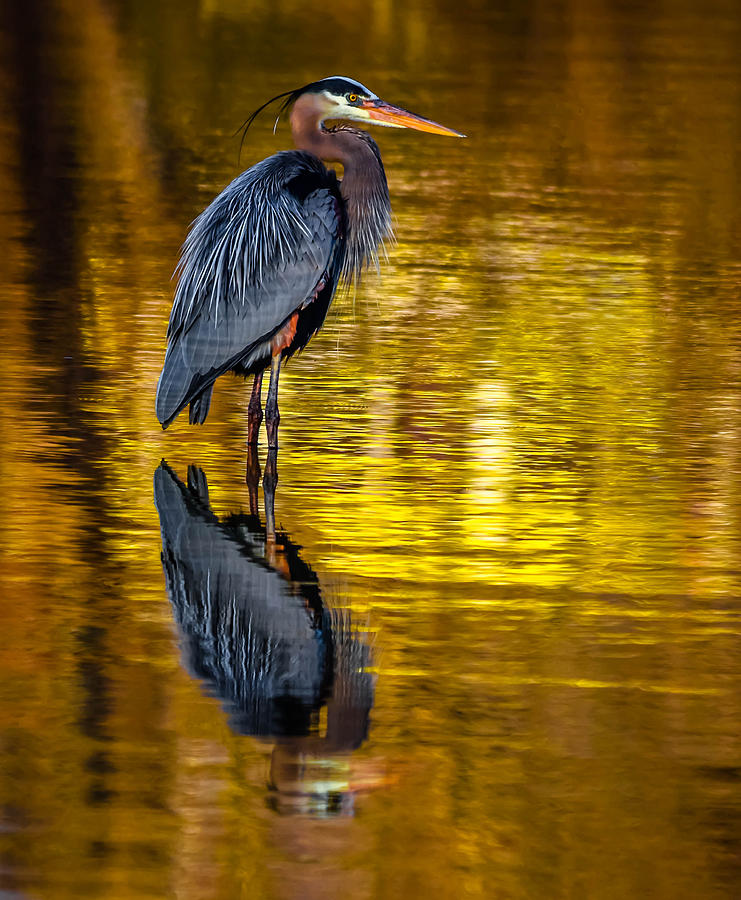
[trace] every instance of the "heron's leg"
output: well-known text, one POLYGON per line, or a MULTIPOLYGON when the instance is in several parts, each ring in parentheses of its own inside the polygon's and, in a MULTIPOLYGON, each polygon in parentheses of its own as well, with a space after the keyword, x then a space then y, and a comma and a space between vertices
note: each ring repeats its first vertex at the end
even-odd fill
POLYGON ((278 445, 278 427, 280 419, 277 400, 279 376, 282 357, 282 351, 278 351, 272 358, 270 380, 267 399, 265 407, 266 428, 268 439, 268 447, 277 449, 278 445))
POLYGON ((269 541, 275 541, 275 516, 274 512, 275 492, 278 483, 277 462, 277 448, 271 447, 268 451, 263 480, 264 501, 265 509, 265 520, 266 536, 269 541))
POLYGON ((246 479, 249 495, 250 515, 259 517, 258 491, 258 487, 261 474, 259 458, 256 445, 249 444, 247 448, 246 479))
POLYGON ((248 436, 247 440, 248 444, 252 446, 257 445, 258 441, 259 430, 263 417, 261 401, 261 392, 263 371, 255 374, 250 400, 248 406, 248 436))

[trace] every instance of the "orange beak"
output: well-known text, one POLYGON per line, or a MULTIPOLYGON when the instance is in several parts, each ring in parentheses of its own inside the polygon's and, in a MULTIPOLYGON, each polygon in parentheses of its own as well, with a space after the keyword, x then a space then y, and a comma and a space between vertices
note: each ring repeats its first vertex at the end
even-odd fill
POLYGON ((362 103, 362 107, 367 110, 372 121, 388 126, 408 128, 441 135, 460 137, 466 137, 466 135, 427 119, 418 116, 406 110, 391 105, 381 100, 367 100, 362 103))

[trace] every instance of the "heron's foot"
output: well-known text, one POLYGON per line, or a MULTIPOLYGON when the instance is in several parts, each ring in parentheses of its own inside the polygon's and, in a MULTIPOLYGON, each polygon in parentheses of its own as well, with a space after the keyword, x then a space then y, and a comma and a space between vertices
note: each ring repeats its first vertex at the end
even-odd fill
POLYGON ((275 517, 274 513, 275 493, 278 482, 277 463, 277 448, 269 448, 266 461, 263 479, 263 484, 265 511, 266 537, 271 541, 275 541, 275 517))

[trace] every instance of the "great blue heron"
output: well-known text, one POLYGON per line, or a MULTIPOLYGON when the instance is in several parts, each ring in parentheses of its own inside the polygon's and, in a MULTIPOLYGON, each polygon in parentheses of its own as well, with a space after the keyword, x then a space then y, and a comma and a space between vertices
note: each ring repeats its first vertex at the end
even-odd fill
POLYGON ((303 348, 322 325, 339 280, 354 280, 369 263, 377 263, 379 246, 391 235, 391 212, 387 183, 379 149, 370 136, 343 123, 356 122, 464 137, 458 132, 388 104, 356 80, 332 76, 272 98, 248 119, 246 128, 263 108, 282 99, 281 113, 289 110, 292 134, 297 150, 277 153, 239 175, 195 221, 184 244, 178 270, 179 277, 168 329, 168 346, 156 398, 157 417, 165 429, 188 403, 190 423, 202 423, 207 417, 215 378, 228 371, 255 378, 248 410, 248 444, 256 444, 262 418, 261 391, 263 372, 272 369, 265 412, 269 448, 276 447, 279 418, 277 394, 281 362, 303 348), (341 163, 345 172, 341 182, 321 161, 341 163))

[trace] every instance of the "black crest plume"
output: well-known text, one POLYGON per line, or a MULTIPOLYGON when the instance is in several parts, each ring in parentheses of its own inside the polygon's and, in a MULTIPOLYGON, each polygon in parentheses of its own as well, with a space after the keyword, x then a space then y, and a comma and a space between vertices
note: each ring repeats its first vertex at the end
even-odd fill
POLYGON ((247 132, 254 121, 260 113, 276 101, 283 99, 283 102, 280 107, 275 122, 275 127, 280 119, 292 104, 310 85, 297 89, 280 93, 264 103, 251 114, 234 133, 234 136, 241 133, 238 157, 238 162, 241 155, 242 149, 247 132))

